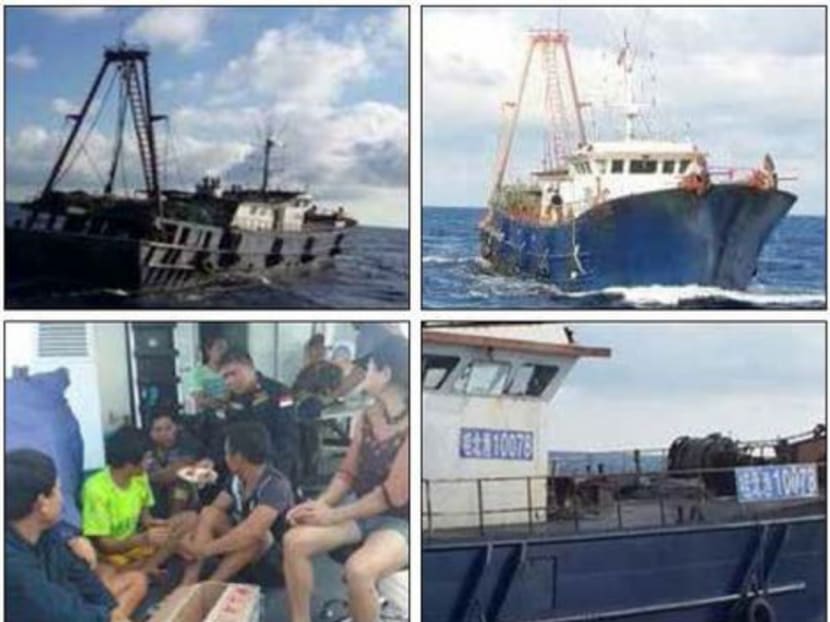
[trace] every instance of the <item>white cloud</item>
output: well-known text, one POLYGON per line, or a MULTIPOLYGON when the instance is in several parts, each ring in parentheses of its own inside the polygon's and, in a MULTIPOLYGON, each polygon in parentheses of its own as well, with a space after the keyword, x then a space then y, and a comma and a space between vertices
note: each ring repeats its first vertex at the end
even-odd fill
POLYGON ((166 79, 160 84, 160 89, 165 92, 175 92, 179 94, 183 93, 190 95, 197 92, 205 86, 207 81, 206 75, 201 71, 197 71, 190 76, 186 78, 176 80, 170 79, 166 79))
POLYGON ((70 101, 61 97, 52 99, 52 110, 60 115, 64 116, 70 114, 79 112, 79 107, 70 101))
POLYGON ((70 22, 98 18, 104 15, 109 10, 105 7, 52 7, 48 8, 39 8, 41 12, 48 14, 60 20, 70 22))
MULTIPOLYGON (((277 105, 270 111, 255 107, 213 109, 190 107, 177 109, 171 114, 176 130, 174 149, 167 149, 161 137, 158 152, 169 156, 162 168, 167 172, 166 184, 188 188, 205 174, 221 176, 226 183, 258 184, 261 164, 261 145, 255 144, 265 119, 271 118, 286 126, 279 138, 284 147, 273 154, 275 184, 306 187, 326 205, 342 204, 355 209, 371 222, 402 226, 407 222, 408 196, 408 117, 406 111, 391 105, 375 102, 365 102, 347 107, 316 106, 312 107, 277 105)), ((15 179, 15 187, 26 186, 29 194, 38 191, 65 135, 30 125, 7 140, 9 177, 15 179)), ((112 140, 95 131, 61 187, 100 190, 112 150, 112 140)), ((126 146, 127 178, 133 186, 140 186, 141 179, 134 140, 128 132, 126 146)), ((68 108, 71 104, 61 99, 56 108, 68 108)))
MULTIPOLYGON (((190 187, 205 174, 217 175, 248 157, 252 147, 247 143, 227 138, 200 139, 181 134, 176 141, 174 162, 172 150, 165 149, 164 138, 159 136, 160 169, 167 174, 166 185, 178 185, 179 180, 186 187, 190 187), (168 161, 163 161, 166 152, 168 161)), ((6 142, 9 179, 14 179, 18 199, 22 193, 29 196, 39 192, 66 136, 64 132, 49 131, 42 127, 31 125, 8 137, 6 142)), ((113 138, 93 129, 80 151, 79 143, 75 143, 65 166, 65 172, 57 186, 64 189, 84 189, 90 191, 100 191, 112 156, 113 138)), ((119 192, 136 190, 144 187, 137 147, 133 135, 126 133, 121 166, 126 166, 125 174, 118 172, 116 186, 119 192), (124 189, 121 182, 125 177, 129 187, 124 189)))
MULTIPOLYGON (((247 137, 251 145, 269 124, 274 132, 281 129, 278 138, 285 148, 274 155, 280 178, 287 183, 313 186, 319 192, 335 194, 345 186, 370 188, 399 187, 406 188, 408 184, 408 116, 406 111, 392 105, 378 102, 364 102, 351 106, 306 106, 276 103, 269 109, 250 106, 239 108, 180 108, 172 115, 178 132, 200 137, 232 135, 247 137)), ((251 182, 250 175, 260 164, 260 146, 253 146, 249 160, 225 171, 236 182, 251 182)))
POLYGON ((221 175, 226 183, 257 184, 262 164, 262 146, 255 143, 269 126, 281 145, 272 155, 274 184, 307 187, 323 202, 358 206, 385 222, 401 226, 406 222, 408 185, 408 116, 406 111, 392 105, 378 102, 364 102, 350 106, 300 105, 275 102, 271 107, 250 106, 213 108, 188 106, 175 110, 172 116, 178 136, 197 137, 206 144, 231 135, 246 142, 247 151, 241 150, 223 160, 219 153, 211 173, 221 175))
MULTIPOLYGON (((231 167, 244 161, 250 155, 252 147, 249 143, 226 138, 215 138, 211 140, 200 139, 192 136, 178 136, 175 147, 177 158, 176 168, 180 171, 186 186, 191 186, 204 175, 221 175, 231 167)), ((171 182, 175 179, 170 170, 171 182)), ((172 161, 169 168, 174 168, 172 161)))
POLYGON ((373 14, 368 16, 360 22, 349 24, 346 29, 345 38, 356 42, 366 48, 369 57, 374 65, 391 63, 397 66, 407 62, 408 58, 405 53, 407 49, 409 38, 409 25, 408 12, 406 8, 392 8, 381 14, 373 14))
POLYGON ((229 62, 220 74, 217 83, 223 91, 251 90, 255 93, 275 96, 284 101, 301 102, 320 104, 335 101, 348 83, 366 78, 369 73, 369 59, 365 47, 359 43, 341 43, 327 38, 311 29, 301 26, 294 26, 284 29, 269 29, 262 34, 249 54, 238 57, 229 62))
POLYGON ((612 348, 611 359, 580 361, 551 405, 547 437, 556 449, 605 449, 665 447, 677 436, 729 432, 746 441, 808 431, 824 418, 826 398, 824 390, 825 360, 824 328, 820 323, 772 324, 727 323, 638 325, 634 324, 572 324, 579 344, 612 348))
MULTIPOLYGON (((11 134, 6 136, 7 170, 8 178, 13 179, 17 196, 10 196, 13 199, 23 198, 19 195, 32 196, 41 190, 51 168, 57 157, 59 149, 65 139, 65 133, 58 131, 50 131, 38 125, 28 125, 23 127, 15 134, 11 134)), ((104 170, 111 153, 112 141, 98 131, 92 131, 85 143, 83 152, 73 148, 66 166, 73 160, 72 165, 64 176, 60 187, 69 188, 81 187, 90 188, 97 184, 99 191, 102 185, 97 181, 104 170)))
POLYGON ((37 58, 29 47, 24 45, 7 57, 7 63, 16 69, 25 70, 32 70, 38 67, 39 63, 39 59, 37 58))
POLYGON ((127 36, 152 45, 168 45, 176 48, 182 53, 189 53, 208 45, 207 31, 214 14, 211 8, 149 8, 137 18, 127 31, 127 36))
POLYGON ((685 395, 672 399, 661 396, 653 397, 642 391, 637 396, 630 390, 598 395, 591 389, 576 389, 567 384, 554 401, 547 419, 545 442, 551 449, 595 451, 668 448, 671 442, 679 436, 704 436, 716 432, 727 434, 744 441, 776 438, 808 431, 823 421, 825 404, 819 387, 810 394, 799 395, 783 390, 764 390, 749 392, 732 391, 725 386, 716 394, 697 395, 693 399, 685 395))

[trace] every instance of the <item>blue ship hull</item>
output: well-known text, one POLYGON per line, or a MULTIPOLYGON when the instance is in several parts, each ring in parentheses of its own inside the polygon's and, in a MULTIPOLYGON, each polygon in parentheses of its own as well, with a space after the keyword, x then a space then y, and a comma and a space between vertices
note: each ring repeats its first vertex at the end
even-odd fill
POLYGON ((760 191, 738 184, 713 185, 703 196, 677 189, 626 196, 597 206, 580 215, 574 222, 555 226, 545 226, 511 217, 499 209, 494 209, 481 229, 481 254, 500 272, 530 276, 550 282, 564 291, 590 291, 615 286, 680 285, 694 284, 740 290, 746 288, 757 270, 757 260, 765 240, 797 199, 795 195, 781 191, 760 191))
POLYGON ((610 620, 629 620, 643 622, 754 622, 771 618, 753 617, 748 608, 768 604, 780 622, 823 622, 826 618, 826 574, 825 561, 826 523, 824 515, 713 526, 679 527, 599 534, 505 540, 425 541, 422 559, 422 619, 432 622, 566 622, 610 620))

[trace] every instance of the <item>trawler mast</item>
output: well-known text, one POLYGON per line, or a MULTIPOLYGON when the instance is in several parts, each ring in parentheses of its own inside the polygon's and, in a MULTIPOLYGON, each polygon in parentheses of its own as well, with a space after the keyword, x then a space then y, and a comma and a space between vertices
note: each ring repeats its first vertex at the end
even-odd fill
POLYGON ((520 79, 516 102, 506 102, 504 110, 509 116, 497 153, 496 164, 491 192, 491 200, 501 187, 504 177, 527 84, 527 80, 534 55, 539 52, 542 58, 545 75, 544 92, 544 101, 547 123, 543 162, 543 168, 553 170, 565 168, 567 156, 577 144, 583 146, 587 141, 568 44, 570 38, 564 29, 530 30, 528 46, 520 79))
POLYGON ((629 141, 634 140, 634 121, 639 115, 640 108, 634 99, 633 86, 633 72, 635 55, 628 39, 627 32, 628 31, 624 30, 624 45, 619 54, 617 61, 617 65, 623 68, 624 76, 624 102, 625 129, 624 140, 629 141))
POLYGON ((161 211, 161 194, 158 175, 158 158, 153 124, 167 117, 153 114, 148 61, 150 50, 128 46, 122 42, 118 47, 106 49, 103 62, 79 113, 67 116, 75 122, 43 189, 42 196, 47 196, 52 193, 54 185, 61 175, 67 158, 93 102, 108 68, 112 65, 120 84, 121 99, 118 117, 118 133, 108 180, 105 187, 106 193, 110 194, 122 146, 122 139, 126 117, 125 113, 127 102, 131 112, 147 195, 161 211))

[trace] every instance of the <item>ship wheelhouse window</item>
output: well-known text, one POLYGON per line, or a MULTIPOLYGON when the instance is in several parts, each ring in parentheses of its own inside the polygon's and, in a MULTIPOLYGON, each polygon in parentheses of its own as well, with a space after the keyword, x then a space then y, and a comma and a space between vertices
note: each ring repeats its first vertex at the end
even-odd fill
POLYGON ((424 389, 433 390, 439 390, 460 361, 460 357, 456 356, 442 355, 431 355, 427 354, 423 356, 422 369, 422 383, 424 389))
POLYGON ((679 167, 679 173, 683 174, 691 163, 691 159, 682 159, 684 160, 680 160, 679 167))
POLYGON ((673 174, 675 169, 675 160, 665 160, 662 164, 662 174, 673 174))
POLYGON ((624 169, 624 160, 620 159, 612 160, 611 169, 611 173, 623 173, 624 169))
POLYGON ((657 170, 657 160, 637 159, 632 159, 630 163, 630 174, 646 174, 655 173, 657 170))
POLYGON ((575 171, 580 174, 590 174, 591 170, 590 163, 585 161, 579 161, 574 164, 575 171))
POLYGON ((603 175, 607 173, 607 160, 603 159, 599 159, 595 161, 595 169, 598 175, 603 175))
POLYGON ((453 391, 467 394, 497 396, 501 394, 508 376, 511 364, 503 362, 478 360, 470 362, 453 385, 453 391))
POLYGON ((538 397, 542 395, 560 370, 558 366, 540 365, 529 363, 524 363, 516 371, 511 381, 506 387, 504 392, 506 395, 538 397))

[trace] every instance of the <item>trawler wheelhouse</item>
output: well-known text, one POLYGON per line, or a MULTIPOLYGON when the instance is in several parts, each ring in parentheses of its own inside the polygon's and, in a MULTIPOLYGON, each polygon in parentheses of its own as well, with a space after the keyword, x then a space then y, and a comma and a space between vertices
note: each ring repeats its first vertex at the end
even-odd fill
POLYGON ((599 142, 582 146, 567 158, 567 168, 532 172, 533 181, 525 190, 539 201, 539 221, 553 224, 561 222, 563 213, 575 217, 595 206, 624 196, 677 188, 689 170, 691 165, 704 157, 693 144, 633 140, 614 142, 599 142))
MULTIPOLYGON (((527 523, 527 509, 517 511, 508 509, 520 507, 531 485, 535 499, 544 499, 547 465, 542 434, 545 424, 544 411, 580 357, 608 357, 608 349, 586 347, 571 342, 566 328, 533 326, 519 327, 437 327, 424 330, 422 373, 424 396, 424 437, 431 458, 423 464, 423 475, 430 505, 430 529, 473 527, 479 524, 478 506, 482 502, 493 511, 485 520, 494 524, 527 523), (490 474, 515 480, 490 483, 483 492, 485 498, 478 496, 475 484, 453 480, 484 477, 490 474)), ((544 511, 534 514, 534 520, 544 521, 544 511)))

